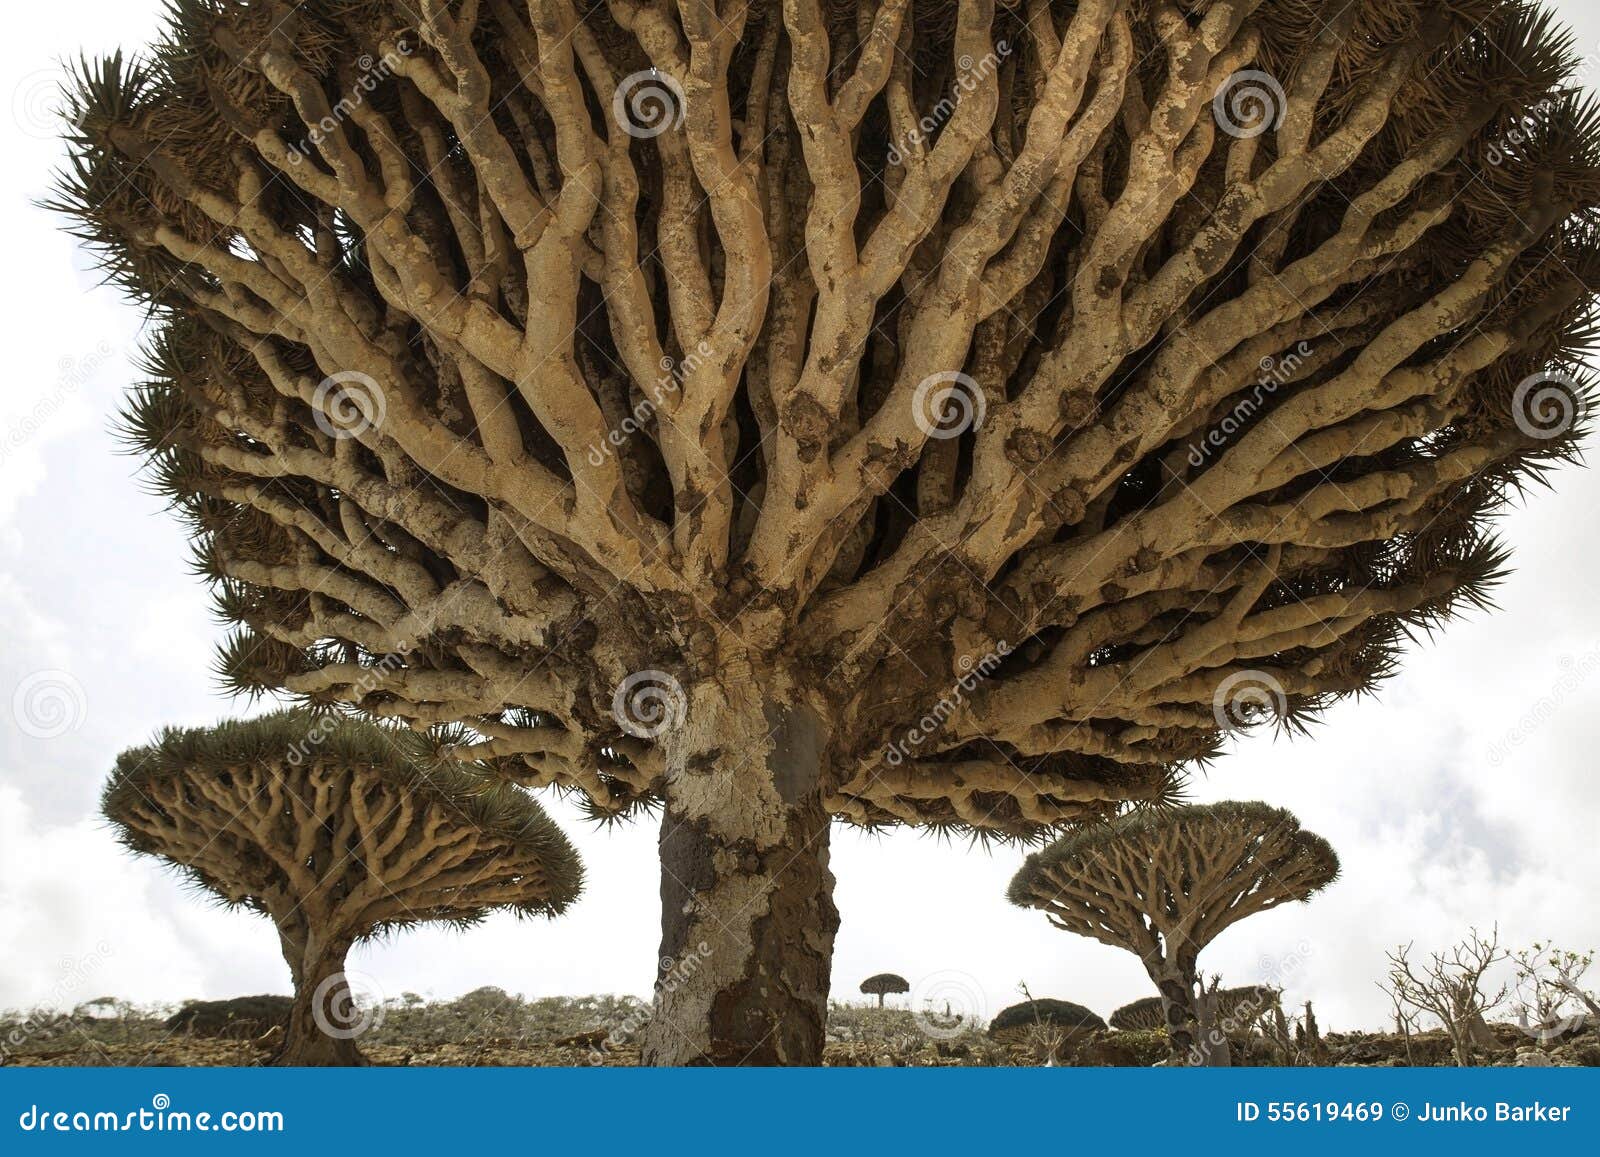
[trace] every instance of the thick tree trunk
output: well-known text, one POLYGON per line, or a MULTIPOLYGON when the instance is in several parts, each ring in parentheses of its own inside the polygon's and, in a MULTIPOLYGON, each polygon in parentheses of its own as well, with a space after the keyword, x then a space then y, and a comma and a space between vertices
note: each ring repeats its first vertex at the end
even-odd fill
POLYGON ((880 1010, 885 1006, 885 994, 881 992, 877 994, 877 1006, 880 1010))
MULTIPOLYGON (((295 983, 295 998, 282 1047, 269 1063, 278 1066, 358 1066, 368 1064, 354 1042, 361 1026, 351 990, 344 978, 345 962, 351 943, 347 938, 324 943, 313 940, 303 950, 298 961, 290 960, 295 983)), ((294 949, 285 939, 286 956, 294 949)))
POLYGON ((1172 1058, 1186 1065, 1192 1063, 1198 1026, 1198 1016, 1195 1008, 1192 988, 1179 976, 1173 973, 1153 976, 1161 996, 1172 1058))
POLYGON ((658 1065, 816 1065, 821 1063, 834 938, 839 923, 828 864, 829 819, 820 802, 821 759, 825 736, 818 715, 806 705, 778 702, 771 688, 741 684, 696 688, 683 727, 669 741, 669 782, 660 840, 663 916, 660 972, 653 1015, 645 1034, 643 1063, 658 1065))

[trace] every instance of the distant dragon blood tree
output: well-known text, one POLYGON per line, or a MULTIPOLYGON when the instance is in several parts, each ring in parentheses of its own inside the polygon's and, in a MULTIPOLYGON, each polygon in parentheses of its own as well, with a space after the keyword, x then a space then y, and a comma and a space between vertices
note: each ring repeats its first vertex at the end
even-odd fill
POLYGON ((1174 1057, 1192 1061, 1215 1060, 1214 1049, 1200 1046, 1202 1030, 1220 1030, 1220 1009, 1236 1006, 1202 989, 1197 963, 1200 952, 1225 929, 1248 916, 1293 901, 1304 901, 1336 879, 1339 859, 1324 838, 1303 830, 1293 814, 1259 802, 1227 802, 1132 813, 1064 838, 1029 857, 1012 881, 1007 896, 1016 906, 1042 909, 1055 926, 1137 954, 1158 989, 1174 1057))
POLYGON ((662 804, 663 958, 707 942, 708 965, 664 995, 644 1050, 652 1062, 817 1062, 835 931, 828 824, 923 825, 1029 839, 1169 793, 1179 766, 1215 752, 1227 726, 1303 717, 1387 674, 1407 633, 1479 600, 1505 557, 1483 526, 1509 488, 1571 452, 1596 274, 1597 118, 1567 82, 1576 54, 1544 16, 1515 0, 1162 0, 353 0, 299 7, 267 0, 172 0, 170 28, 149 57, 86 66, 72 106, 71 162, 57 203, 158 325, 127 425, 159 485, 194 528, 224 615, 242 625, 221 658, 231 681, 469 733, 454 751, 521 783, 571 790, 606 818, 662 804))
POLYGON ((865 995, 876 995, 878 1008, 883 1008, 886 994, 904 994, 910 991, 910 984, 905 978, 893 973, 884 973, 871 976, 861 982, 858 990, 865 995))
POLYGON ((1028 1030, 1036 1026, 1052 1026, 1065 1034, 1074 1043, 1096 1031, 1104 1031, 1107 1023, 1090 1009, 1073 1002, 1051 998, 1029 999, 1002 1009, 989 1024, 988 1033, 991 1037, 1022 1041, 1028 1030))
POLYGON ((104 792, 102 810, 129 849, 169 860, 197 885, 226 904, 265 914, 275 923, 296 990, 284 1043, 273 1063, 287 1065, 352 1065, 364 1063, 354 1039, 362 1024, 345 971, 346 953, 359 941, 427 921, 468 927, 496 909, 527 915, 557 915, 579 894, 582 873, 575 851, 541 808, 520 789, 436 760, 409 732, 292 711, 206 729, 163 731, 151 745, 123 752, 104 792))
MULTIPOLYGON (((1281 991, 1268 986, 1251 985, 1219 990, 1212 993, 1215 1015, 1219 1022, 1228 1022, 1240 1029, 1246 1028, 1271 1010, 1281 1008, 1281 991)), ((1166 1027, 1166 1016, 1162 998, 1155 996, 1136 1000, 1115 1010, 1108 1019, 1111 1027, 1123 1031, 1153 1030, 1166 1027)))

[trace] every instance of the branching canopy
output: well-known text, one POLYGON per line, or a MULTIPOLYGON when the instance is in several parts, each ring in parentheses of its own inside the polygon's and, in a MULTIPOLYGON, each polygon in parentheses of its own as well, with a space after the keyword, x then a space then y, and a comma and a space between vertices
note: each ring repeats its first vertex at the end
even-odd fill
POLYGON ((467 723, 457 754, 521 782, 576 790, 602 815, 657 800, 678 768, 670 739, 620 717, 617 691, 641 671, 685 687, 782 671, 827 704, 825 807, 856 824, 924 823, 1026 836, 1164 793, 1180 763, 1212 754, 1232 723, 1301 718, 1387 675, 1405 635, 1479 601, 1505 559, 1484 523, 1509 490, 1571 452, 1596 277, 1599 117, 1572 86, 1572 40, 1517 0, 1080 0, 193 0, 171 0, 169 29, 147 57, 86 63, 73 98, 72 162, 57 199, 117 282, 150 306, 156 327, 125 425, 160 488, 194 528, 222 617, 241 626, 220 660, 236 687, 276 688, 416 724, 467 723), (1243 678, 1273 691, 1230 723, 1215 703, 1243 678))
POLYGON ((150 745, 122 753, 103 795, 102 810, 127 848, 170 860, 196 884, 225 903, 268 914, 289 941, 305 928, 325 939, 355 941, 426 920, 469 926, 496 909, 527 915, 556 915, 576 898, 583 878, 577 855, 560 830, 525 792, 462 766, 439 763, 420 739, 401 729, 292 710, 206 729, 166 730, 150 745))
POLYGON ((1183 962, 1182 972, 1193 972, 1194 957, 1222 931, 1251 914, 1310 897, 1336 879, 1339 859, 1325 839, 1302 829, 1293 814, 1259 802, 1228 802, 1130 814, 1069 836, 1030 856, 1012 881, 1008 895, 1014 905, 1042 909, 1056 926, 1135 953, 1149 966, 1183 962))
POLYGON ((1049 1025, 1069 1030, 1080 1031, 1104 1030, 1107 1024, 1095 1013, 1084 1006, 1068 1001, 1050 998, 1040 998, 1009 1006, 996 1015, 989 1027, 990 1035, 1016 1029, 1026 1029, 1036 1024, 1049 1025))
POLYGON ((891 973, 874 974, 862 981, 859 987, 860 992, 867 995, 903 994, 910 991, 910 984, 904 977, 891 973))
MULTIPOLYGON (((1252 1019, 1279 1005, 1281 996, 1279 990, 1266 986, 1251 985, 1219 990, 1213 994, 1215 1004, 1213 1014, 1216 1020, 1223 1023, 1237 1023, 1242 1016, 1252 1019)), ((1134 1001, 1115 1010, 1109 1018, 1110 1027, 1124 1031, 1152 1030, 1165 1027, 1166 1017, 1161 996, 1153 996, 1134 1001)))

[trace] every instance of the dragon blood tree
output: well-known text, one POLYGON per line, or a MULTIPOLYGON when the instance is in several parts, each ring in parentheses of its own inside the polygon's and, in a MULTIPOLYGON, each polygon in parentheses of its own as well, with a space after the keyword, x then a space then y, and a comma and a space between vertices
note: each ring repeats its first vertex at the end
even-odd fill
POLYGON ((1039 1026, 1050 1026, 1062 1033, 1068 1042, 1076 1044, 1096 1031, 1106 1030, 1106 1022, 1087 1007, 1068 1001, 1050 998, 1029 999, 1002 1009, 988 1025, 989 1037, 1012 1043, 1025 1043, 1029 1030, 1039 1026))
POLYGON ((1197 965, 1198 955, 1220 932, 1248 916, 1293 901, 1303 901, 1332 882, 1338 874, 1338 858, 1326 840, 1302 829, 1293 814, 1260 802, 1228 802, 1161 809, 1143 809, 1068 836, 1029 856, 1012 881, 1007 896, 1017 906, 1042 909, 1055 926, 1137 954, 1158 989, 1173 1053, 1178 1058, 1213 1060, 1217 1051, 1200 1045, 1200 1033, 1218 1028, 1219 994, 1202 989, 1197 965))
POLYGON ((455 753, 521 783, 576 791, 598 817, 662 804, 663 959, 706 942, 707 965, 663 997, 644 1052, 652 1062, 818 1062, 835 930, 828 824, 925 825, 1029 839, 1169 793, 1176 767, 1216 751, 1227 727, 1305 715, 1389 672, 1405 633, 1477 600, 1505 557, 1482 527, 1509 487, 1572 450, 1591 288, 1600 269, 1596 119, 1567 82, 1576 54, 1544 16, 1514 0, 1357 0, 1329 7, 1288 0, 356 0, 299 7, 270 0, 172 0, 170 27, 148 57, 86 66, 72 103, 71 162, 56 203, 157 323, 128 429, 203 545, 199 562, 240 631, 222 654, 230 678, 413 723, 466 725, 455 753))
POLYGON ((1120 1031, 1147 1031, 1166 1027, 1166 1017, 1161 996, 1155 996, 1136 1000, 1115 1010, 1109 1018, 1109 1026, 1120 1031))
MULTIPOLYGON (((1281 991, 1269 986, 1251 985, 1209 992, 1217 1021, 1232 1025, 1239 1029, 1247 1028, 1272 1011, 1281 1009, 1281 991)), ((1136 1000, 1115 1010, 1108 1020, 1112 1028, 1125 1031, 1152 1030, 1166 1027, 1166 1016, 1161 996, 1154 996, 1136 1000)))
POLYGON ((884 973, 871 976, 861 982, 858 990, 865 995, 876 995, 878 1008, 883 1008, 886 994, 904 994, 910 991, 910 984, 904 977, 891 973, 884 973))
POLYGON ((127 848, 171 861, 195 884, 224 903, 264 914, 274 922, 296 991, 283 1046, 273 1063, 285 1065, 354 1065, 364 1063, 353 1038, 366 1026, 345 973, 345 956, 355 943, 426 921, 468 927, 497 909, 524 915, 557 915, 579 894, 582 872, 576 854, 557 826, 526 793, 469 767, 438 763, 429 748, 404 730, 291 710, 207 729, 164 730, 151 745, 123 752, 103 794, 102 809, 127 848))

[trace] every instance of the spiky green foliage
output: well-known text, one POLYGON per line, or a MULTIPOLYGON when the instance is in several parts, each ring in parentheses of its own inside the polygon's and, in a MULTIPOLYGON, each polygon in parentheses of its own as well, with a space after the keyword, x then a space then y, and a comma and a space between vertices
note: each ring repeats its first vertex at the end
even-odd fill
POLYGON ((1165 1027, 1166 1020, 1162 997, 1153 996, 1139 999, 1120 1007, 1113 1012, 1109 1019, 1110 1026, 1121 1031, 1146 1031, 1165 1027))
MULTIPOLYGON (((1219 895, 1232 881, 1248 887, 1253 880, 1266 890, 1282 890, 1281 900, 1303 900, 1335 881, 1339 872, 1339 857, 1325 838, 1303 829, 1292 812, 1257 801, 1225 801, 1188 805, 1157 812, 1140 811, 1074 832, 1029 856, 1008 887, 1008 900, 1020 907, 1044 907, 1058 890, 1059 879, 1082 880, 1092 890, 1095 873, 1117 874, 1120 865, 1149 864, 1155 878, 1180 888, 1172 903, 1182 905, 1184 897, 1204 898, 1208 890, 1219 895), (1208 862, 1205 858, 1213 848, 1226 848, 1233 854, 1231 863, 1208 862), (1186 856, 1207 870, 1204 875, 1186 866, 1186 856)), ((1163 905, 1161 890, 1142 896, 1149 905, 1163 905)))

